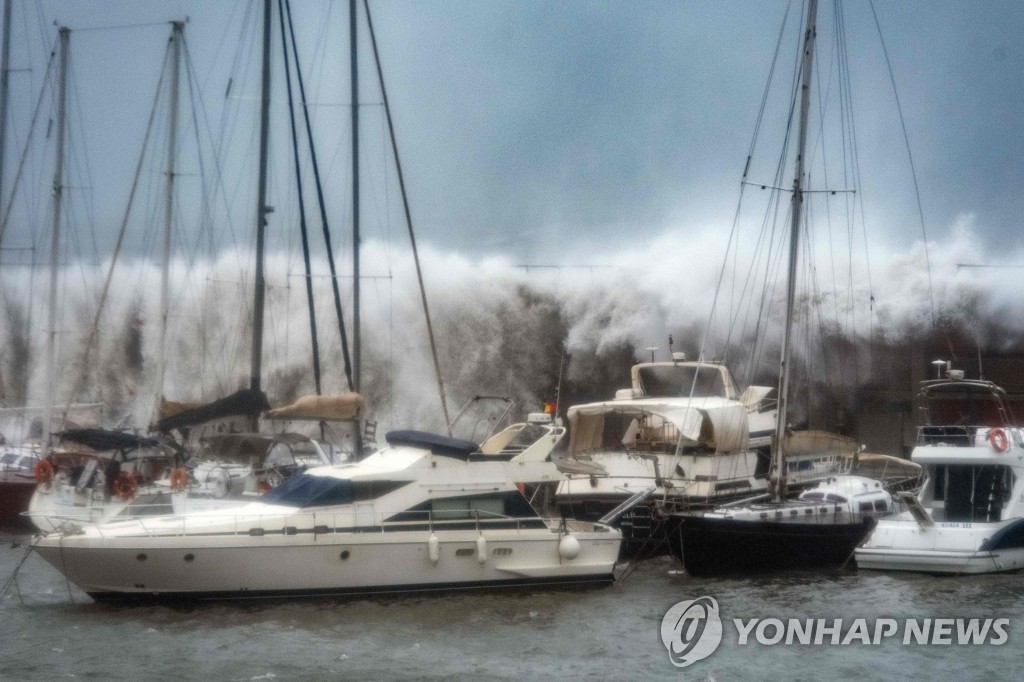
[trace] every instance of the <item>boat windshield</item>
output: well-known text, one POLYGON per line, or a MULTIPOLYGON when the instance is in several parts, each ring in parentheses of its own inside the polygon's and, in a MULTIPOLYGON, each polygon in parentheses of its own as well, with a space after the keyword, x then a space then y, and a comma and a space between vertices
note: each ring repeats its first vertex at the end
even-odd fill
POLYGON ((1002 401, 989 390, 980 390, 968 384, 958 385, 931 392, 927 397, 927 412, 928 424, 947 426, 951 425, 972 426, 1005 426, 1002 401))
POLYGON ((645 394, 650 397, 690 397, 692 392, 693 397, 728 397, 720 369, 716 367, 700 367, 678 365, 674 366, 639 367, 639 383, 645 394))
POLYGON ((349 504, 354 501, 353 486, 351 480, 302 474, 289 478, 263 495, 261 501, 270 504, 301 508, 320 506, 349 504))

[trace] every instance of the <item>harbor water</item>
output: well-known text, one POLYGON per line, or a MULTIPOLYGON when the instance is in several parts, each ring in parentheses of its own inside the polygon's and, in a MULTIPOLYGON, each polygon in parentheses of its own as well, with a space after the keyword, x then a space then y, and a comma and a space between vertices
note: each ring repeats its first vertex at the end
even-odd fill
POLYGON ((0 680, 154 680, 191 678, 205 681, 364 679, 600 679, 761 680, 1019 679, 1021 628, 1024 624, 1024 575, 1005 575, 950 578, 858 572, 724 579, 693 579, 682 574, 675 559, 664 557, 644 562, 610 587, 578 590, 471 593, 340 600, 324 599, 210 603, 176 606, 95 604, 36 555, 26 554, 29 536, 0 535, 0 578, 6 583, 18 571, 0 605, 0 680), (879 619, 1009 619, 1005 643, 962 644, 946 644, 904 643, 900 636, 835 645, 766 644, 756 642, 753 633, 742 646, 733 619, 867 620, 869 627, 879 619), (673 666, 661 634, 663 617, 675 603, 703 596, 717 599, 723 625, 722 643, 711 655, 684 668, 673 666))

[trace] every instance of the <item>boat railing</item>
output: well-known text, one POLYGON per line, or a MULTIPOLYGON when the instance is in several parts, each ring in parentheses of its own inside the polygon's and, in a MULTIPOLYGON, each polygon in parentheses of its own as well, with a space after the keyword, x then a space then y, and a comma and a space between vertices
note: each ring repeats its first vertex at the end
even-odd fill
POLYGON ((927 425, 918 427, 918 445, 944 445, 958 447, 972 447, 989 444, 988 435, 993 429, 1002 428, 1020 447, 1024 442, 1024 438, 1021 434, 1021 429, 1010 427, 995 427, 983 424, 953 424, 942 426, 927 425))
POLYGON ((176 536, 208 534, 258 537, 266 535, 317 535, 335 533, 383 533, 407 530, 426 530, 430 532, 446 530, 482 530, 497 529, 515 531, 545 527, 553 529, 568 525, 570 530, 589 531, 601 529, 600 525, 568 519, 533 517, 515 517, 484 510, 433 510, 396 512, 362 511, 356 510, 331 512, 276 512, 260 514, 212 511, 189 515, 125 515, 99 520, 91 516, 69 514, 45 517, 55 532, 63 534, 81 534, 87 526, 103 537, 129 537, 135 535, 172 537, 176 536), (382 520, 395 516, 400 516, 401 520, 382 520))
POLYGON ((969 447, 975 444, 974 436, 978 428, 966 425, 946 425, 942 426, 930 425, 917 427, 917 443, 921 445, 934 446, 938 445, 964 447, 969 447))

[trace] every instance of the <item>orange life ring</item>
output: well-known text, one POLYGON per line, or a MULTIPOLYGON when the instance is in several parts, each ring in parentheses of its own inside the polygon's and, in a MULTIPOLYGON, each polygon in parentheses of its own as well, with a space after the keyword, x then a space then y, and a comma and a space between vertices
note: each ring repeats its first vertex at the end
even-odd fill
POLYGON ((127 472, 121 472, 115 480, 112 487, 113 492, 118 496, 125 499, 129 499, 135 496, 138 487, 138 483, 134 476, 127 472))
POLYGON ((174 468, 170 474, 170 483, 172 490, 180 492, 187 488, 189 476, 187 470, 183 468, 174 468))
POLYGON ((54 474, 54 468, 52 463, 46 459, 42 459, 34 466, 34 475, 37 482, 46 485, 50 483, 54 474))
POLYGON ((994 428, 989 431, 988 437, 993 448, 997 453, 1003 453, 1009 448, 1009 440, 1007 434, 1003 428, 994 428))

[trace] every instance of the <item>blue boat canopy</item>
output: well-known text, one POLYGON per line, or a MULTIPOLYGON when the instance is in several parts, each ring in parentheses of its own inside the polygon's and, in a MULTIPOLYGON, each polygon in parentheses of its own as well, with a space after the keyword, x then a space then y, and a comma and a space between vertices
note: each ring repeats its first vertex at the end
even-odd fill
POLYGON ((469 461, 470 456, 479 452, 479 446, 471 441, 453 438, 433 433, 413 430, 399 430, 386 433, 386 440, 389 445, 396 446, 407 446, 428 449, 432 454, 452 457, 469 461))

